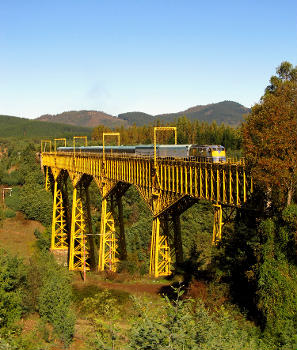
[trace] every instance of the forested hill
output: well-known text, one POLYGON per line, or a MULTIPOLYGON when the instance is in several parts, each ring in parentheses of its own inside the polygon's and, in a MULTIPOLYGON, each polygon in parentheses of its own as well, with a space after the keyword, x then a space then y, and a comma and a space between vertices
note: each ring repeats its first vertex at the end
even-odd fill
POLYGON ((239 125, 243 120, 244 115, 250 112, 250 109, 245 107, 237 102, 229 101, 222 101, 222 102, 205 105, 200 105, 193 107, 181 112, 168 114, 159 115, 155 116, 161 120, 169 121, 173 121, 181 116, 185 116, 191 120, 198 120, 202 121, 211 122, 215 121, 219 124, 223 123, 227 125, 239 125))
POLYGON ((92 128, 97 126, 102 125, 113 128, 114 127, 127 126, 128 123, 124 120, 118 118, 100 111, 92 111, 82 110, 80 111, 70 111, 61 113, 56 115, 52 115, 48 114, 40 116, 37 120, 51 122, 60 123, 92 128))
POLYGON ((243 115, 249 113, 250 110, 237 102, 229 101, 224 101, 222 102, 205 105, 195 106, 180 112, 156 115, 152 115, 142 112, 130 112, 119 114, 118 117, 107 114, 103 112, 82 110, 80 111, 71 111, 65 112, 55 115, 46 114, 36 119, 42 121, 68 124, 85 127, 95 127, 99 125, 103 125, 110 128, 114 128, 123 126, 125 127, 133 125, 140 126, 152 124, 157 121, 164 122, 173 122, 181 116, 185 116, 191 120, 196 120, 205 121, 211 123, 215 121, 219 124, 225 123, 224 124, 232 126, 238 126, 243 120, 243 115))
POLYGON ((69 125, 54 123, 44 122, 11 116, 4 115, 0 115, 0 137, 15 137, 19 138, 46 137, 69 137, 77 135, 90 135, 92 129, 69 125))
POLYGON ((234 126, 238 126, 243 120, 243 116, 251 110, 236 102, 230 101, 222 101, 222 102, 205 105, 199 105, 180 112, 174 113, 156 115, 154 116, 140 112, 130 112, 122 114, 119 114, 118 118, 126 120, 130 125, 134 123, 138 126, 140 126, 153 123, 156 119, 165 122, 174 122, 177 118, 181 116, 185 116, 191 120, 196 120, 205 121, 210 123, 215 121, 219 124, 223 123, 227 125, 234 126))
POLYGON ((127 113, 120 114, 119 113, 118 118, 124 120, 130 125, 142 126, 152 124, 156 121, 156 118, 152 115, 147 114, 142 112, 129 112, 127 113))

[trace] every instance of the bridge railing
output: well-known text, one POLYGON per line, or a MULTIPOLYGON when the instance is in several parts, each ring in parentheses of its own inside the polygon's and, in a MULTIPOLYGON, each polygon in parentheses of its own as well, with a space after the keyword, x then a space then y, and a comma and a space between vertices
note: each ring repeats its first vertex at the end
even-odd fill
POLYGON ((148 191, 152 189, 154 173, 158 173, 158 189, 167 192, 171 192, 182 195, 188 195, 198 199, 205 199, 220 204, 239 206, 246 201, 248 196, 252 191, 252 185, 251 178, 247 176, 243 160, 235 162, 217 163, 188 161, 180 159, 173 160, 167 159, 157 159, 157 169, 154 168, 154 160, 148 157, 144 157, 127 155, 118 155, 106 154, 104 162, 101 154, 81 153, 62 152, 57 154, 51 153, 42 153, 43 164, 49 166, 53 166, 57 168, 98 177, 103 176, 114 182, 119 181, 135 185, 148 191))

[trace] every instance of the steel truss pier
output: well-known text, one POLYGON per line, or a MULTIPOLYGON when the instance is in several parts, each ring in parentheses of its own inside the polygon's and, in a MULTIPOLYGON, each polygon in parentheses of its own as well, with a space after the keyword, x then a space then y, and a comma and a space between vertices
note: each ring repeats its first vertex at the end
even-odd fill
POLYGON ((53 192, 53 212, 51 250, 69 250, 69 269, 83 271, 96 267, 100 272, 106 269, 116 271, 118 260, 126 258, 126 250, 123 217, 123 208, 121 198, 130 186, 135 186, 137 190, 150 209, 153 217, 150 262, 150 274, 156 277, 169 275, 174 264, 180 264, 183 259, 180 222, 180 214, 201 199, 207 200, 213 204, 214 210, 213 241, 214 245, 221 239, 223 226, 226 221, 225 208, 238 209, 245 203, 253 190, 252 179, 246 173, 244 162, 216 163, 196 162, 178 159, 154 159, 129 155, 122 155, 50 151, 41 153, 41 162, 46 178, 46 188, 53 192), (101 225, 100 232, 92 233, 88 190, 92 180, 96 183, 102 196, 101 225), (70 219, 67 186, 68 177, 73 185, 72 214, 70 219), (95 248, 94 234, 100 235, 98 252, 95 248), (119 227, 119 232, 116 232, 115 226, 119 227))

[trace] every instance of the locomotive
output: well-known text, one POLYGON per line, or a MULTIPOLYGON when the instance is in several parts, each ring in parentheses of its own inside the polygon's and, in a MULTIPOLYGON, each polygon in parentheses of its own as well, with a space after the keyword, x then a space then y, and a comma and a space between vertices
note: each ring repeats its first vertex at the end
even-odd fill
MULTIPOLYGON (((156 145, 156 155, 158 158, 173 159, 179 158, 194 161, 202 161, 216 163, 226 162, 225 148, 221 145, 208 145, 186 144, 182 144, 178 145, 156 145)), ((104 148, 105 154, 117 154, 142 156, 152 158, 154 157, 154 144, 147 144, 149 145, 121 146, 105 146, 104 148)), ((102 154, 103 150, 103 146, 83 146, 79 147, 75 147, 75 151, 81 153, 95 153, 102 154)), ((74 152, 74 147, 58 147, 56 151, 63 152, 74 152)))

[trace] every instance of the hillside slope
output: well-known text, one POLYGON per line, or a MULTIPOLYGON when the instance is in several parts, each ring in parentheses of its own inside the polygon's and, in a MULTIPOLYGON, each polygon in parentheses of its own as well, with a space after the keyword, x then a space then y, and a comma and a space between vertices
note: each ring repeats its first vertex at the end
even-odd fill
POLYGON ((48 122, 44 122, 11 116, 4 115, 0 115, 0 137, 16 137, 20 138, 43 137, 69 137, 77 135, 90 135, 92 129, 69 125, 48 122))
POLYGON ((243 115, 249 113, 250 110, 242 105, 236 102, 230 101, 225 101, 217 103, 202 106, 198 106, 192 107, 184 111, 176 113, 155 116, 161 120, 169 121, 173 121, 177 118, 181 116, 185 116, 191 120, 195 120, 206 121, 210 123, 215 121, 219 124, 224 123, 224 124, 238 126, 243 120, 243 115))
POLYGON ((243 120, 243 116, 251 110, 236 102, 230 101, 222 101, 222 102, 205 105, 198 105, 179 112, 156 115, 152 115, 142 112, 129 112, 120 114, 116 117, 99 111, 89 111, 85 110, 77 111, 69 111, 54 115, 47 114, 41 116, 35 120, 39 121, 60 123, 84 127, 88 127, 93 128, 99 125, 103 125, 110 128, 121 127, 121 126, 126 127, 134 124, 140 126, 153 124, 158 120, 162 122, 174 122, 179 116, 185 116, 191 120, 196 120, 205 121, 210 123, 215 121, 219 124, 223 123, 232 126, 238 126, 243 120))
POLYGON ((118 117, 120 120, 124 120, 130 125, 136 124, 134 125, 139 126, 140 126, 152 124, 155 122, 156 118, 152 115, 147 114, 142 112, 129 112, 127 113, 119 114, 118 117))
POLYGON ((127 122, 123 120, 103 112, 97 111, 92 111, 83 110, 79 111, 71 111, 65 112, 55 115, 51 115, 49 114, 43 115, 35 120, 50 122, 60 123, 92 128, 100 125, 104 125, 108 127, 115 127, 126 126, 127 122))
POLYGON ((162 114, 154 116, 140 112, 130 112, 118 115, 118 118, 126 120, 130 125, 134 123, 138 125, 152 124, 154 121, 159 120, 165 122, 174 122, 178 117, 185 116, 191 120, 196 120, 205 121, 210 123, 215 121, 219 124, 223 123, 227 125, 234 126, 238 126, 243 120, 243 116, 251 110, 236 102, 230 101, 222 101, 222 102, 205 105, 201 105, 195 106, 183 111, 175 113, 162 114))

